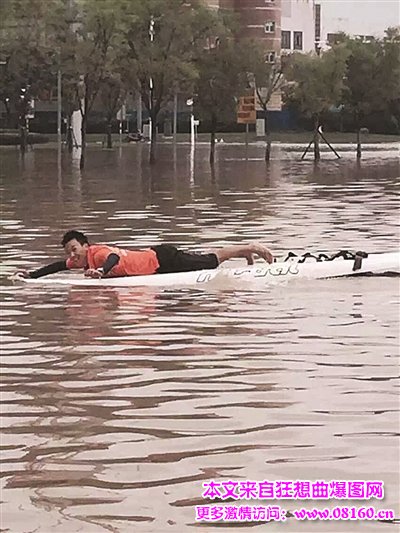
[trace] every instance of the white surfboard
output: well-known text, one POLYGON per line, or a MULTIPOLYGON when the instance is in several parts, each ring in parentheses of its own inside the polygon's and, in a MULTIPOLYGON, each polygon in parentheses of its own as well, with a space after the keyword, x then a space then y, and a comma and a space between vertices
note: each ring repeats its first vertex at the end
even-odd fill
MULTIPOLYGON (((355 269, 355 259, 345 259, 341 257, 331 260, 325 260, 317 261, 311 257, 302 262, 304 257, 295 257, 282 261, 275 262, 271 265, 260 262, 252 266, 237 268, 226 268, 222 266, 216 269, 195 271, 178 273, 96 279, 85 278, 82 273, 79 277, 71 273, 52 275, 36 279, 25 279, 17 278, 17 280, 28 284, 77 286, 88 287, 128 287, 141 286, 182 287, 189 286, 199 288, 211 282, 226 281, 233 282, 237 281, 253 283, 260 285, 276 284, 278 282, 299 279, 308 279, 313 280, 368 274, 400 273, 400 252, 392 252, 390 253, 370 254, 365 258, 360 258, 357 269, 355 269)), ((243 283, 239 284, 243 287, 243 283)))

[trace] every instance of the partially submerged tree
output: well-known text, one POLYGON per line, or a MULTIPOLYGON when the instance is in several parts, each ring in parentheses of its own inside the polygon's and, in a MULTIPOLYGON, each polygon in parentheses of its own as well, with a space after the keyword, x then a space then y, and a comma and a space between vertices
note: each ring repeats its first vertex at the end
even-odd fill
POLYGON ((243 94, 246 87, 248 85, 241 46, 229 37, 217 39, 216 44, 201 52, 198 57, 196 63, 199 73, 195 88, 196 99, 195 108, 200 115, 210 122, 211 131, 210 144, 210 163, 214 163, 215 153, 215 139, 218 121, 231 120, 235 115, 237 99, 243 94))
POLYGON ((77 72, 72 77, 70 72, 66 72, 64 68, 62 72, 62 109, 65 119, 66 143, 67 148, 70 153, 77 147, 76 140, 73 136, 72 117, 74 112, 79 110, 79 95, 77 91, 77 85, 76 81, 77 77, 77 72))
POLYGON ((344 106, 344 111, 350 113, 353 117, 357 133, 357 159, 361 159, 362 154, 361 145, 361 130, 366 120, 376 112, 390 117, 397 125, 397 131, 399 131, 400 119, 400 95, 399 91, 400 73, 400 28, 389 28, 383 40, 374 39, 367 42, 347 36, 342 37, 340 46, 345 47, 347 51, 346 70, 342 95, 342 102, 344 106))
POLYGON ((76 89, 82 120, 81 130, 82 138, 82 148, 80 164, 80 169, 84 168, 85 163, 87 120, 94 103, 109 70, 109 64, 111 51, 117 35, 117 30, 115 12, 115 3, 111 0, 80 0, 80 16, 76 31, 75 52, 75 70, 80 77, 76 81, 76 89))
POLYGON ((313 119, 314 129, 314 158, 316 162, 320 159, 319 140, 319 129, 321 125, 321 116, 333 106, 340 104, 343 87, 348 52, 344 46, 338 45, 320 56, 301 54, 294 54, 291 59, 290 65, 287 72, 287 79, 293 82, 287 86, 286 92, 288 98, 296 102, 303 113, 313 119))
POLYGON ((268 120, 268 106, 274 94, 279 97, 285 82, 284 73, 284 68, 287 64, 287 58, 276 58, 273 62, 266 58, 264 53, 260 52, 259 47, 255 46, 252 56, 251 69, 251 73, 249 74, 250 84, 254 86, 257 101, 263 111, 264 121, 265 143, 265 160, 270 161, 271 147, 270 132, 268 120))
POLYGON ((111 73, 105 77, 100 94, 100 101, 105 112, 106 124, 107 148, 112 149, 112 122, 115 118, 117 113, 121 108, 123 104, 125 91, 124 91, 122 82, 120 76, 111 73))
POLYGON ((161 110, 173 99, 176 88, 189 89, 198 75, 192 60, 199 47, 203 47, 207 37, 212 34, 215 23, 215 14, 205 7, 200 0, 170 0, 166 2, 162 0, 123 0, 120 5, 121 13, 123 13, 122 30, 127 46, 127 55, 124 66, 127 79, 140 95, 152 124, 150 152, 149 157, 150 163, 155 162, 157 123, 161 110))
POLYGON ((343 91, 343 98, 344 110, 352 114, 355 121, 357 132, 357 159, 361 159, 361 129, 363 125, 363 119, 374 110, 382 108, 380 89, 382 82, 379 76, 380 53, 381 45, 376 41, 365 43, 360 40, 348 39, 345 44, 349 54, 346 61, 346 73, 343 91))
POLYGON ((385 111, 387 112, 395 126, 397 133, 400 133, 400 93, 399 89, 400 77, 400 26, 388 28, 382 44, 382 58, 380 68, 380 78, 385 81, 381 86, 383 91, 382 98, 386 105, 385 111))
POLYGON ((27 117, 31 109, 30 102, 40 96, 45 89, 50 89, 54 82, 52 69, 53 57, 53 51, 47 39, 45 22, 46 4, 43 0, 34 0, 28 3, 23 3, 19 0, 6 0, 0 3, 0 14, 3 26, 1 34, 0 49, 1 70, 0 83, 0 98, 6 109, 6 123, 9 128, 19 127, 21 150, 24 151, 26 147, 29 122, 27 117))

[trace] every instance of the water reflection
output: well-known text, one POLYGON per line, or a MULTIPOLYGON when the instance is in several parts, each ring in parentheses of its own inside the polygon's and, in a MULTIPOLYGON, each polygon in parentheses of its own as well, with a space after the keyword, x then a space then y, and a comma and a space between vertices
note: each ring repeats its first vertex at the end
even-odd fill
MULTIPOLYGON (((67 228, 80 228, 96 239, 127 246, 145 246, 166 241, 195 249, 256 238, 271 244, 275 251, 358 249, 386 252, 398 244, 398 160, 376 153, 358 168, 352 160, 299 164, 296 153, 280 151, 266 167, 261 146, 249 145, 246 160, 243 148, 220 143, 214 169, 209 168, 206 146, 198 145, 191 178, 189 146, 159 146, 160 163, 148 168, 145 145, 124 147, 121 151, 88 150, 88 167, 82 172, 63 153, 60 170, 57 154, 45 148, 35 150, 25 167, 14 150, 2 153, 2 317, 3 462, 3 529, 25 532, 28 517, 31 531, 139 532, 182 531, 194 529, 194 505, 203 504, 201 481, 219 477, 238 479, 384 479, 387 494, 380 507, 398 509, 398 399, 396 393, 399 330, 398 319, 399 286, 397 278, 364 278, 297 283, 260 292, 241 287, 211 291, 161 289, 87 290, 9 285, 5 276, 18 267, 34 267, 61 257, 60 237, 67 228)), ((299 524, 289 519, 284 531, 297 532, 299 524)), ((250 525, 242 530, 255 531, 266 526, 250 525)), ((320 524, 318 531, 330 530, 329 524, 320 524)))

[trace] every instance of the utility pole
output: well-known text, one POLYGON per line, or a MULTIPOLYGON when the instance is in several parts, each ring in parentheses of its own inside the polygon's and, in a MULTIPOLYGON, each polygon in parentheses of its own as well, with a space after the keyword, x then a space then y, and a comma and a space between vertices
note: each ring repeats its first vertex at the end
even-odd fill
MULTIPOLYGON (((150 98, 149 107, 150 114, 149 123, 149 133, 150 141, 152 138, 152 130, 153 126, 152 121, 153 99, 153 93, 154 87, 153 80, 152 76, 150 76, 149 81, 150 98)), ((149 34, 150 38, 150 42, 153 43, 154 39, 154 20, 153 16, 150 17, 149 34)))
POLYGON ((195 142, 195 122, 193 110, 193 106, 194 102, 193 98, 189 98, 186 102, 186 103, 190 108, 190 132, 191 146, 194 146, 195 142))

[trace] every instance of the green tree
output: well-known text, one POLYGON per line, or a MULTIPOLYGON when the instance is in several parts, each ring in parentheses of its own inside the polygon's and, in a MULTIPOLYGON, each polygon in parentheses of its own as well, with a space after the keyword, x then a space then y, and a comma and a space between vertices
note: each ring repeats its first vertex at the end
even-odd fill
POLYGON ((117 113, 121 108, 124 100, 125 93, 120 76, 111 73, 107 76, 106 76, 102 85, 100 93, 100 100, 105 113, 106 121, 107 148, 112 149, 112 122, 115 118, 117 113))
POLYGON ((252 86, 254 83, 256 97, 259 104, 263 111, 264 120, 265 142, 265 160, 270 161, 271 148, 270 131, 268 121, 268 106, 273 95, 281 91, 285 83, 284 70, 287 63, 287 58, 277 58, 274 63, 266 61, 265 54, 260 51, 258 46, 254 46, 253 52, 251 55, 251 73, 249 77, 252 86))
POLYGON ((361 127, 367 118, 377 112, 390 117, 399 129, 399 107, 400 98, 399 94, 400 74, 400 33, 399 28, 389 28, 384 39, 366 42, 348 37, 342 41, 348 52, 346 63, 346 74, 344 84, 343 97, 344 111, 350 113, 354 117, 357 133, 357 159, 361 159, 362 154, 361 145, 361 127))
POLYGON ((7 127, 20 127, 21 148, 24 152, 26 147, 29 124, 27 117, 30 107, 31 100, 40 97, 43 90, 51 88, 54 83, 54 53, 47 36, 45 21, 45 14, 48 7, 44 0, 33 0, 29 2, 24 2, 20 0, 5 0, 0 3, 0 16, 2 20, 2 26, 0 34, 0 58, 1 62, 0 91, 0 98, 6 109, 6 121, 7 127))
POLYGON ((380 68, 381 44, 376 41, 365 43, 360 40, 348 39, 345 44, 349 54, 346 61, 346 73, 343 91, 343 97, 344 111, 352 114, 355 121, 357 132, 357 159, 360 159, 362 154, 361 147, 361 137, 360 132, 364 118, 370 114, 373 110, 381 109, 383 103, 381 100, 380 87, 382 83, 378 75, 380 68))
POLYGON ((116 42, 117 34, 117 29, 115 13, 115 2, 111 0, 81 0, 77 3, 78 13, 78 18, 75 22, 74 35, 71 43, 75 49, 71 62, 66 68, 71 72, 75 72, 75 88, 82 119, 81 131, 82 137, 82 149, 80 163, 80 169, 84 168, 86 152, 86 136, 88 116, 103 84, 111 69, 110 61, 113 47, 116 42))
POLYGON ((380 84, 383 92, 382 99, 387 105, 386 109, 396 127, 397 132, 400 133, 400 93, 399 89, 400 83, 400 26, 388 28, 382 44, 382 58, 379 75, 380 79, 385 81, 380 84))
POLYGON ((216 16, 198 0, 187 1, 183 0, 145 0, 122 0, 119 6, 123 15, 121 19, 121 28, 127 48, 127 53, 124 63, 125 77, 130 86, 140 94, 152 124, 149 160, 152 164, 155 160, 157 122, 160 113, 172 99, 177 88, 189 90, 198 74, 192 61, 199 47, 203 47, 207 37, 212 35, 216 16))
POLYGON ((313 119, 314 127, 314 158, 317 162, 320 158, 319 141, 319 129, 322 115, 332 107, 340 104, 344 83, 344 79, 348 52, 344 45, 338 45, 320 56, 301 54, 293 54, 287 73, 288 80, 292 82, 287 85, 286 90, 287 98, 295 102, 305 115, 313 119))
POLYGON ((210 144, 210 163, 214 163, 215 155, 215 139, 218 122, 231 120, 235 115, 237 98, 243 94, 248 85, 242 46, 228 36, 217 40, 216 44, 201 52, 198 57, 196 63, 199 73, 195 88, 195 108, 199 115, 210 122, 211 129, 210 144))
POLYGON ((73 151, 74 143, 72 127, 72 116, 74 112, 79 110, 79 95, 77 89, 77 83, 78 75, 76 72, 72 73, 66 66, 68 63, 61 60, 60 64, 62 79, 62 110, 65 118, 66 126, 66 142, 67 148, 70 153, 73 151))

